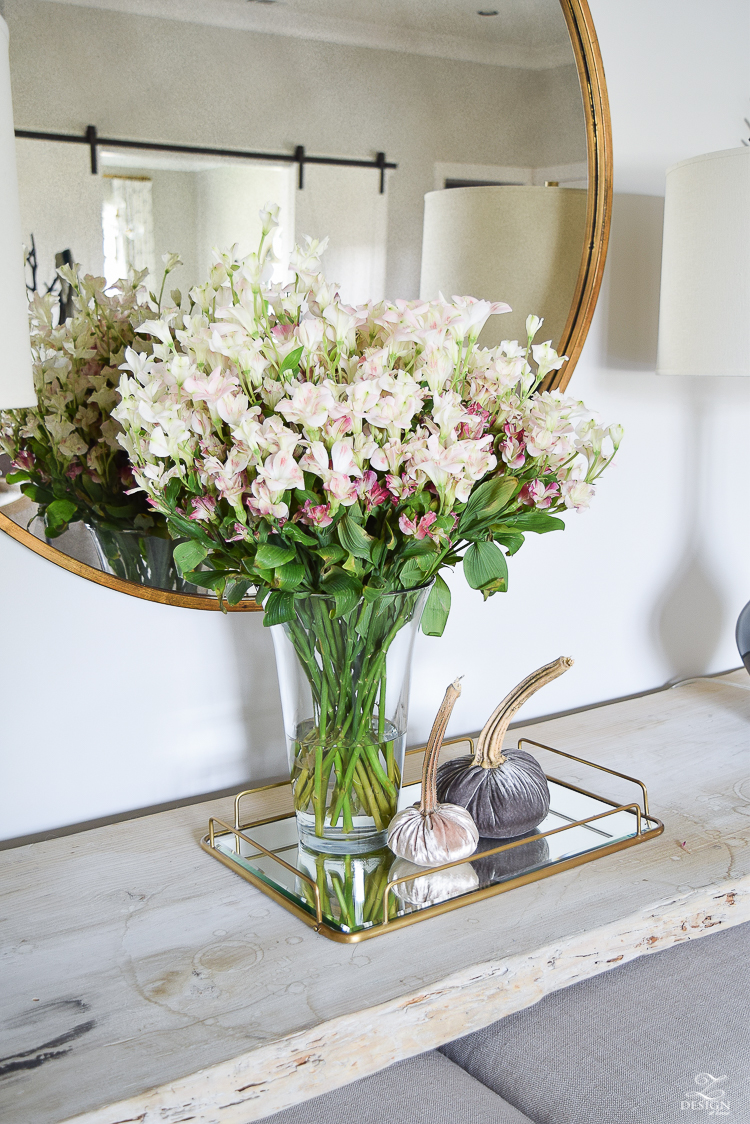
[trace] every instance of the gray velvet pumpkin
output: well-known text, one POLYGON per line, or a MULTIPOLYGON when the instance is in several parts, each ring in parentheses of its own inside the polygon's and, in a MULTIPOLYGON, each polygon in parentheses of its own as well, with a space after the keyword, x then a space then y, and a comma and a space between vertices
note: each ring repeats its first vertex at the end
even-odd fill
MULTIPOLYGON (((549 859, 549 848, 547 838, 533 831, 526 838, 525 842, 519 843, 507 850, 470 861, 478 877, 480 889, 525 873, 547 863, 549 859)), ((477 854, 507 841, 502 839, 480 839, 477 846, 477 854)))
POLYGON ((486 767, 482 764, 475 764, 472 756, 457 758, 442 765, 438 771, 437 792, 439 801, 460 805, 469 812, 481 836, 491 839, 512 839, 530 832, 540 824, 549 811, 550 797, 547 781, 540 765, 532 755, 520 749, 505 749, 503 762, 494 767, 486 767))
POLYGON ((530 832, 542 822, 549 810, 549 789, 542 768, 532 755, 520 749, 503 749, 503 741, 512 717, 528 698, 541 687, 567 670, 574 662, 568 657, 561 658, 537 670, 521 682, 496 708, 480 734, 474 755, 455 759, 440 766, 436 778, 437 800, 467 808, 481 836, 492 839, 511 839, 530 832))

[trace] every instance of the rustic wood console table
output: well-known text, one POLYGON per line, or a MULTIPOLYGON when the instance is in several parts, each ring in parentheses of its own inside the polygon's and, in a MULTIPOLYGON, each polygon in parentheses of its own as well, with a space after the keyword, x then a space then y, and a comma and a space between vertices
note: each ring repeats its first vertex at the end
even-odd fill
POLYGON ((0 930, 0 1114, 5 1124, 181 1124, 245 1124, 469 1032, 538 1000, 545 993, 609 969, 622 962, 750 919, 750 678, 743 670, 512 730, 509 740, 522 734, 644 779, 654 813, 666 823, 663 836, 630 849, 359 945, 336 945, 321 937, 198 849, 210 814, 231 818, 231 800, 207 802, 0 852, 2 911, 0 930))

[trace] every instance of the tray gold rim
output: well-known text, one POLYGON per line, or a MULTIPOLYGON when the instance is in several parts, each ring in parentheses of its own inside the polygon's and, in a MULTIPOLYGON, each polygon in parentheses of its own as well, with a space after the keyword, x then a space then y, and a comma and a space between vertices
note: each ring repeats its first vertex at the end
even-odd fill
MULTIPOLYGON (((201 849, 248 882, 322 936, 337 943, 352 944, 393 932, 405 927, 543 879, 653 839, 664 833, 664 824, 649 811, 647 788, 643 781, 526 737, 518 741, 519 748, 525 743, 559 755, 633 783, 640 787, 643 797, 643 809, 638 803, 618 804, 608 798, 548 775, 546 779, 609 805, 611 810, 545 833, 542 837, 559 833, 620 811, 629 811, 636 815, 637 831, 635 835, 528 872, 502 882, 476 890, 399 917, 378 923, 352 933, 343 932, 328 925, 323 917, 317 883, 244 834, 246 829, 292 817, 287 813, 256 819, 246 824, 240 824, 240 803, 243 796, 288 786, 287 780, 243 790, 235 798, 235 825, 231 826, 212 816, 209 820, 209 833, 200 839, 201 849), (215 847, 215 823, 225 829, 219 834, 240 836, 312 885, 316 905, 315 916, 215 847), (643 831, 643 819, 655 825, 643 831)), ((481 858, 520 844, 520 840, 481 852, 481 858)), ((426 874, 450 868, 467 861, 463 859, 424 870, 426 874)), ((384 899, 385 904, 393 886, 411 878, 407 876, 385 884, 384 899)), ((473 738, 461 737, 444 742, 444 747, 468 742, 473 749, 473 738)), ((407 750, 407 755, 425 752, 423 746, 407 750)))

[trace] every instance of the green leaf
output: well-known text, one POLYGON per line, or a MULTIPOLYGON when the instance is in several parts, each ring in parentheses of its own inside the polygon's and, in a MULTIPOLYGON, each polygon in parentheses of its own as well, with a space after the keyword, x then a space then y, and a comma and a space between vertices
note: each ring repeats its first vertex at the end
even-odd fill
POLYGON ((492 593, 505 591, 507 587, 508 572, 505 557, 500 549, 491 540, 471 544, 464 555, 463 564, 464 573, 470 587, 492 593))
POLYGON ((125 519, 131 516, 136 509, 136 505, 132 503, 122 505, 115 505, 105 504, 104 507, 108 515, 115 519, 125 519))
POLYGON ((293 591, 297 589, 304 579, 305 575, 305 567, 300 561, 292 560, 281 567, 276 569, 276 576, 279 581, 281 590, 293 591))
POLYGON ((364 529, 347 514, 340 521, 337 528, 339 540, 346 551, 354 557, 369 561, 371 557, 371 550, 374 540, 364 529))
POLYGON ((430 538, 426 537, 423 539, 410 538, 400 555, 404 558, 416 557, 436 552, 436 546, 430 538))
POLYGON ((541 510, 535 510, 518 514, 512 520, 512 527, 541 534, 556 530, 565 530, 565 524, 563 520, 541 510))
POLYGON ((355 577, 339 567, 334 567, 322 584, 324 591, 335 598, 335 609, 330 613, 331 619, 348 614, 356 605, 362 596, 363 591, 361 582, 355 577))
POLYGON ((379 568, 383 560, 386 553, 386 545, 384 541, 380 540, 376 540, 371 548, 371 560, 374 567, 379 568))
POLYGON ((183 573, 183 577, 191 583, 200 587, 216 590, 224 586, 228 577, 236 577, 234 571, 220 570, 206 570, 204 571, 187 571, 183 573))
POLYGON ((345 590, 335 594, 335 608, 329 615, 331 619, 335 619, 339 617, 348 615, 356 606, 360 600, 359 596, 355 591, 349 590, 345 590))
POLYGON ((56 529, 69 522, 77 510, 77 505, 71 501, 66 499, 56 499, 49 504, 46 510, 46 520, 56 529))
POLYGON ((464 536, 466 532, 474 532, 491 522, 508 503, 517 489, 518 483, 515 477, 504 476, 484 482, 472 493, 461 516, 458 528, 459 535, 464 536))
POLYGON ((439 637, 443 634, 448 618, 451 606, 451 592, 445 581, 438 575, 430 593, 423 613, 421 625, 422 630, 425 635, 439 637))
POLYGON ((186 572, 195 570, 205 559, 209 552, 207 548, 198 542, 192 540, 188 542, 180 544, 174 548, 173 554, 175 562, 183 575, 184 577, 186 572))
POLYGON ((167 524, 171 538, 186 538, 200 542, 206 547, 208 551, 215 549, 217 545, 201 528, 199 524, 193 521, 172 514, 167 517, 167 524))
POLYGON ((33 484, 22 484, 21 489, 22 493, 33 502, 42 503, 46 502, 48 498, 51 494, 48 489, 43 488, 33 484))
POLYGON ((293 620, 295 615, 294 606, 294 596, 291 592, 272 591, 265 602, 264 607, 264 627, 270 627, 293 620))
POLYGON ((171 508, 175 504, 177 497, 182 486, 182 481, 177 477, 172 477, 169 481, 164 491, 165 500, 171 508))
POLYGON ((293 547, 281 546, 268 543, 258 545, 255 558, 255 563, 258 568, 265 569, 274 569, 281 566, 290 561, 295 557, 295 551, 293 547))
POLYGON ((398 574, 398 577, 403 586, 410 589, 416 587, 424 582, 424 574, 417 559, 412 558, 407 560, 398 574))
POLYGON ((423 573, 428 573, 435 563, 439 554, 437 547, 436 549, 427 554, 422 554, 416 557, 416 561, 423 573))
POLYGON ((100 502, 104 495, 101 485, 97 484, 88 476, 84 473, 78 477, 82 487, 95 502, 100 502))
POLYGON ((279 376, 283 375, 287 371, 297 372, 304 348, 302 346, 289 353, 283 361, 279 369, 279 376))
POLYGON ((363 587, 362 593, 365 600, 369 602, 373 602, 378 600, 383 595, 384 589, 381 585, 371 582, 363 587))
POLYGON ((6 474, 5 479, 7 483, 12 484, 20 483, 31 479, 28 473, 23 470, 17 470, 6 474))
POLYGON ((318 548, 315 553, 329 566, 334 565, 347 557, 347 552, 341 547, 335 544, 318 548))
POLYGON ((375 607, 370 598, 368 602, 359 614, 355 630, 361 637, 366 638, 370 629, 371 620, 375 607))
POLYGON ((294 495, 301 507, 307 500, 314 506, 320 505, 323 501, 321 497, 316 492, 305 489, 294 489, 294 495))
POLYGON ((231 606, 237 605, 243 598, 253 583, 247 579, 240 579, 228 587, 228 591, 226 595, 226 601, 231 606))
POLYGON ((524 535, 520 532, 516 532, 509 529, 496 530, 492 528, 494 540, 499 544, 507 548, 508 555, 513 555, 518 551, 525 541, 524 535))
POLYGON ((296 524, 288 521, 283 528, 282 537, 291 539, 304 545, 312 547, 316 545, 317 540, 305 532, 296 524))

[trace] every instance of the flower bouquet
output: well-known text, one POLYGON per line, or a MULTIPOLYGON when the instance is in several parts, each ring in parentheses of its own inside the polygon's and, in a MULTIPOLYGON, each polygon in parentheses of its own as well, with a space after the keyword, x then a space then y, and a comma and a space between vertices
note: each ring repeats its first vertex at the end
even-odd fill
MULTIPOLYGON (((48 539, 55 539, 75 521, 85 521, 93 534, 104 568, 125 578, 173 587, 181 579, 173 569, 171 541, 164 516, 154 510, 136 484, 126 454, 118 442, 120 427, 112 416, 125 350, 136 345, 148 351, 148 341, 135 335, 135 324, 159 311, 157 298, 148 299, 142 286, 145 270, 105 291, 103 278, 81 276, 77 267, 61 267, 59 274, 72 290, 74 315, 62 323, 57 322, 58 301, 54 294, 34 295, 29 309, 36 407, 0 413, 0 448, 11 456, 13 470, 8 482, 20 483, 22 492, 37 504, 48 539)), ((164 279, 179 260, 176 255, 167 255, 164 279)))
POLYGON ((467 582, 486 598, 507 588, 507 555, 516 554, 527 534, 564 528, 556 512, 587 507, 595 480, 612 458, 622 436, 617 426, 605 430, 581 404, 556 392, 535 393, 545 375, 565 362, 548 343, 533 343, 542 321, 528 317, 528 339, 485 350, 476 341, 487 318, 507 311, 509 306, 471 299, 384 302, 349 308, 320 272, 321 244, 309 239, 293 253, 288 284, 267 283, 276 209, 266 209, 258 252, 240 261, 232 252, 218 255, 208 283, 192 290, 189 313, 174 308, 136 328, 154 340, 151 355, 127 349, 116 416, 138 483, 183 542, 174 553, 187 578, 234 606, 253 586, 274 634, 298 823, 306 845, 331 850, 380 845, 396 808, 405 743, 409 661, 415 629, 441 636, 448 617, 451 593, 440 572, 461 562, 467 582))

